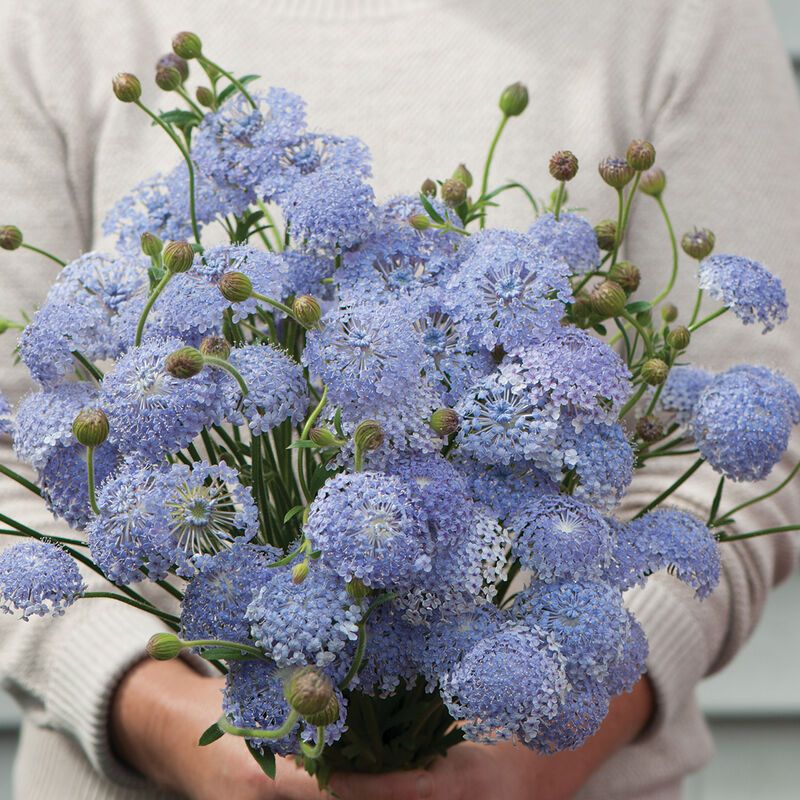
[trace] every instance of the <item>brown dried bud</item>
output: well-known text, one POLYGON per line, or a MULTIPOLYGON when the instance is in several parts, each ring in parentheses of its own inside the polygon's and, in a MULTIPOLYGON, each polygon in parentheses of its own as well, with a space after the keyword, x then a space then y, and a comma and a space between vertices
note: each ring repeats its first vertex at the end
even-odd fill
POLYGON ((435 181, 427 177, 423 182, 421 186, 420 191, 423 195, 430 197, 435 197, 437 192, 437 185, 435 181))
POLYGON ((467 187, 463 181, 451 178, 444 181, 441 188, 441 196, 446 205, 455 208, 465 201, 467 193, 467 187))
POLYGON ((659 440, 664 435, 664 428, 662 422, 656 417, 651 415, 641 417, 637 422, 636 427, 637 436, 645 442, 650 443, 659 440))
POLYGON ((635 139, 630 144, 626 153, 626 159, 629 165, 636 171, 641 172, 649 169, 654 165, 656 155, 654 146, 648 141, 641 139, 635 139))
POLYGON ((552 177, 559 181, 569 181, 573 179, 578 171, 578 159, 570 150, 561 150, 553 154, 549 162, 549 171, 552 177))

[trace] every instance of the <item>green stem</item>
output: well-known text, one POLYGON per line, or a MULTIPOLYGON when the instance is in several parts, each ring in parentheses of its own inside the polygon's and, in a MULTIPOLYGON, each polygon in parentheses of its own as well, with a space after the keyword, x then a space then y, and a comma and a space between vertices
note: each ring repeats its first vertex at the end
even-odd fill
POLYGON ((175 91, 179 94, 195 113, 197 113, 201 119, 205 116, 205 112, 194 102, 182 86, 178 86, 175 91))
POLYGON ((294 320, 303 327, 306 327, 294 314, 290 307, 278 301, 256 292, 252 292, 252 297, 273 307, 285 313, 289 317, 294 320))
POLYGON ((79 351, 75 350, 71 352, 72 356, 85 368, 92 378, 94 378, 98 383, 102 382, 104 375, 96 366, 79 351))
POLYGON ((244 397, 248 395, 248 388, 244 379, 236 368, 226 360, 213 356, 204 355, 203 359, 205 364, 225 370, 236 379, 244 397))
POLYGON ((703 289, 698 289, 698 290, 691 318, 690 319, 690 325, 695 323, 699 315, 702 303, 703 297, 703 289))
POLYGON ((359 624, 357 647, 352 661, 347 673, 338 685, 343 692, 348 686, 360 669, 367 643, 366 623, 375 610, 385 603, 397 597, 392 593, 387 593, 376 599, 370 606, 362 618, 359 624))
POLYGON ((308 418, 303 428, 301 436, 301 440, 309 439, 308 438, 310 430, 324 407, 327 399, 328 387, 324 386, 322 395, 319 402, 308 418))
POLYGON ((275 740, 283 738, 289 734, 299 719, 299 715, 296 711, 291 710, 283 724, 279 727, 271 730, 255 728, 242 728, 232 725, 224 715, 217 722, 219 728, 228 734, 247 738, 275 740))
POLYGON ((693 465, 689 468, 671 485, 648 505, 642 509, 635 515, 634 519, 639 518, 655 508, 675 491, 699 469, 706 460, 701 457, 695 461, 693 465))
POLYGON ((47 251, 24 242, 19 245, 23 248, 44 256, 56 263, 62 267, 66 266, 67 262, 66 262, 47 251))
POLYGON ((216 63, 202 55, 198 57, 198 62, 204 67, 211 67, 217 71, 231 82, 241 93, 248 101, 253 108, 257 108, 257 104, 247 90, 244 85, 229 72, 225 70, 216 63))
POLYGON ((565 191, 565 181, 560 181, 558 192, 554 209, 554 217, 557 222, 559 220, 560 212, 564 197, 565 191))
POLYGON ((701 320, 689 325, 689 332, 693 332, 714 319, 720 316, 729 310, 729 307, 723 305, 723 307, 705 317, 701 320))
POLYGON ((641 177, 641 173, 637 173, 628 194, 622 219, 622 223, 618 245, 620 246, 625 236, 626 231, 633 200, 641 177))
POLYGON ((622 419, 636 404, 643 395, 647 389, 647 383, 642 383, 635 392, 621 408, 619 414, 619 419, 622 419))
POLYGON ((652 341, 650 335, 634 316, 624 309, 619 316, 623 317, 626 320, 639 332, 644 342, 647 355, 652 354, 653 350, 652 341))
POLYGON ((617 260, 618 251, 622 241, 622 231, 624 208, 624 198, 623 191, 620 187, 618 190, 617 188, 618 204, 617 225, 614 246, 612 253, 611 266, 615 264, 617 260))
POLYGON ((87 477, 89 502, 92 510, 97 516, 100 513, 96 498, 95 485, 94 452, 94 447, 90 446, 86 448, 87 460, 87 477))
POLYGON ((303 540, 299 547, 293 551, 277 561, 266 566, 269 568, 276 568, 288 565, 300 555, 310 549, 310 545, 307 540, 303 540))
POLYGON ((119 594, 108 592, 85 592, 80 599, 112 599, 126 604, 138 609, 154 615, 173 626, 177 626, 180 622, 179 618, 173 615, 169 614, 149 605, 119 594))
POLYGON ((757 537, 774 533, 782 533, 800 530, 800 525, 786 525, 758 530, 740 534, 735 534, 730 536, 724 535, 717 536, 718 541, 722 542, 726 542, 742 540, 757 537))
POLYGON ((260 200, 256 203, 263 214, 265 219, 271 227, 275 241, 275 246, 278 252, 284 251, 285 247, 284 241, 281 235, 277 225, 267 206, 263 201, 260 200))
MULTIPOLYGON (((85 542, 80 540, 61 537, 53 535, 48 535, 42 539, 45 541, 72 546, 88 548, 88 544, 85 542)), ((23 538, 33 538, 29 534, 13 529, 0 528, 0 535, 5 535, 23 538)))
POLYGON ((40 488, 13 470, 0 463, 0 473, 8 477, 33 493, 39 496, 42 494, 40 488))
MULTIPOLYGON (((484 167, 481 186, 481 196, 485 195, 487 191, 490 170, 496 147, 509 118, 508 116, 504 114, 492 140, 487 155, 484 167)), ((481 230, 485 227, 486 214, 481 214, 480 225, 481 230)))
POLYGON ((261 659, 267 658, 262 651, 255 647, 237 642, 225 640, 204 639, 202 640, 181 640, 181 644, 186 648, 205 647, 221 647, 239 650, 252 655, 261 659))
POLYGON ((135 347, 141 344, 145 324, 148 316, 156 300, 166 286, 174 273, 167 270, 151 293, 143 309, 137 325, 134 342, 135 347))
POLYGON ((654 307, 668 296, 674 286, 678 271, 679 257, 679 253, 677 241, 671 221, 665 205, 660 194, 656 199, 667 227, 671 245, 673 258, 671 274, 666 287, 652 300, 652 306, 654 307))
POLYGON ((325 726, 317 726, 317 740, 314 746, 312 748, 303 741, 301 741, 301 749, 305 758, 311 760, 317 760, 323 753, 325 745, 325 726))
POLYGON ((782 482, 772 489, 758 496, 733 507, 725 513, 717 516, 721 519, 728 519, 734 514, 745 508, 762 501, 778 493, 787 485, 791 482, 800 469, 800 461, 793 468, 788 475, 782 482))

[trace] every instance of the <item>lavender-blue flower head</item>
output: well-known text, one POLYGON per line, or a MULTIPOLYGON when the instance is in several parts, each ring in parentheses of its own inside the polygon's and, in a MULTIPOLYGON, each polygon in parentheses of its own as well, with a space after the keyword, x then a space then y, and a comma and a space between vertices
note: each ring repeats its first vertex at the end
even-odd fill
POLYGON ((12 409, 6 398, 0 392, 0 434, 9 435, 13 433, 14 427, 12 416, 12 409))
POLYGON ((614 696, 625 691, 631 691, 646 669, 646 663, 649 652, 648 642, 643 629, 634 616, 628 611, 630 627, 618 659, 612 663, 604 680, 604 687, 610 696, 614 696))
POLYGON ((689 424, 692 418, 697 401, 701 393, 712 380, 713 375, 705 370, 687 365, 680 365, 672 368, 663 386, 659 400, 660 408, 674 416, 674 421, 683 426, 689 424))
POLYGON ((768 332, 788 318, 788 307, 785 291, 779 278, 770 273, 764 265, 759 262, 733 255, 717 254, 703 259, 699 264, 699 286, 732 310, 734 314, 746 324, 759 323, 763 325, 763 333, 768 332))
POLYGON ((335 259, 325 256, 292 250, 286 250, 280 256, 285 263, 286 269, 286 294, 296 296, 307 294, 324 299, 330 299, 332 292, 331 284, 324 284, 323 281, 334 276, 335 259))
POLYGON ((566 693, 555 716, 546 722, 534 743, 535 749, 550 754, 568 749, 576 749, 598 730, 607 715, 609 706, 609 694, 604 686, 597 684, 589 684, 580 688, 570 687, 566 693))
POLYGON ((0 609, 5 613, 21 612, 21 618, 26 621, 32 616, 60 615, 87 589, 74 560, 64 551, 53 544, 40 541, 26 541, 11 546, 0 552, 0 609))
POLYGON ((572 274, 581 275, 596 269, 600 262, 600 251, 594 229, 588 221, 577 215, 569 213, 562 213, 557 221, 551 212, 538 218, 530 228, 528 234, 535 244, 549 251, 554 257, 564 260, 572 274))

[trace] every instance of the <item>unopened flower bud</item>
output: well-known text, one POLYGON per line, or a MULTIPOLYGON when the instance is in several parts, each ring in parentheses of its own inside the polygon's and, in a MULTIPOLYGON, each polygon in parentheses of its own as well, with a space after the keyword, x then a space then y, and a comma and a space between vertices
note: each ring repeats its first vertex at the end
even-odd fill
POLYGON ((641 278, 640 270, 635 265, 628 261, 620 261, 609 268, 608 275, 609 279, 619 284, 628 293, 634 292, 639 286, 641 278))
POLYGON ((616 245, 616 235, 617 227, 615 221, 609 219, 603 220, 596 225, 594 228, 599 248, 606 251, 612 251, 616 245))
POLYGON ((183 649, 183 643, 174 633, 161 632, 153 635, 149 640, 146 646, 146 652, 153 659, 162 661, 171 660, 177 657, 183 649))
POLYGON ((644 327, 648 328, 652 326, 652 309, 646 309, 648 310, 641 311, 636 314, 636 319, 638 323, 644 327))
POLYGON ((11 225, 0 226, 0 248, 11 251, 18 249, 23 244, 23 235, 18 227, 11 225))
POLYGON ((88 447, 95 447, 100 445, 107 439, 109 432, 109 423, 106 415, 101 409, 91 408, 80 411, 73 421, 72 428, 73 433, 79 444, 88 447))
POLYGON ((188 379, 200 373, 205 365, 203 354, 198 349, 191 347, 184 347, 175 351, 168 356, 165 361, 165 369, 167 373, 173 377, 181 379, 188 379))
POLYGON ((156 66, 156 70, 167 67, 177 69, 181 77, 182 82, 187 80, 189 76, 189 66, 186 60, 173 53, 166 53, 158 59, 156 66))
POLYGON ((141 85, 139 79, 134 75, 130 73, 118 73, 112 80, 112 87, 115 95, 121 102, 135 102, 139 100, 141 96, 141 85))
POLYGON ((203 86, 198 86, 195 92, 195 96, 199 104, 208 108, 213 108, 214 104, 214 94, 210 88, 203 86))
POLYGON ((666 176, 663 170, 658 167, 654 167, 641 175, 638 188, 643 193, 650 196, 657 197, 662 194, 666 186, 666 176))
POLYGON ((499 104, 500 109, 506 116, 511 117, 520 115, 526 108, 529 100, 528 91, 525 85, 520 82, 515 82, 504 89, 500 97, 499 104))
POLYGON ((384 440, 384 432, 382 427, 378 421, 374 420, 363 420, 357 427, 354 434, 354 439, 357 449, 363 452, 367 452, 376 450, 380 447, 384 440))
POLYGON ((665 303, 661 308, 661 316, 664 322, 670 323, 675 321, 678 316, 678 309, 673 303, 665 303))
POLYGON ((613 157, 609 157, 600 162, 598 169, 601 178, 609 185, 617 189, 621 189, 633 178, 634 170, 625 160, 613 157))
POLYGON ((211 335, 206 337, 200 342, 199 349, 203 356, 208 356, 218 358, 225 360, 229 357, 231 349, 229 342, 222 336, 211 335))
POLYGON ((656 386, 662 384, 667 378, 669 371, 669 366, 662 359, 656 358, 651 358, 642 365, 641 374, 646 383, 652 386, 656 386))
POLYGON ((284 682, 284 695, 291 708, 306 718, 310 714, 318 714, 326 710, 332 698, 336 700, 334 689, 331 679, 317 667, 311 666, 304 666, 293 670, 284 682))
POLYGON ((699 261, 708 256, 713 250, 715 243, 715 236, 712 231, 705 229, 694 229, 694 231, 684 234, 681 240, 681 246, 685 253, 691 257, 699 261))
POLYGON ((465 201, 467 192, 467 186, 460 180, 451 178, 444 181, 441 188, 441 196, 446 205, 455 208, 465 201))
POLYGON ((184 31, 175 35, 172 40, 172 47, 175 54, 184 59, 189 60, 199 57, 202 51, 202 44, 200 39, 195 33, 184 31))
POLYGON ((421 185, 420 192, 425 195, 429 197, 435 197, 437 192, 437 185, 435 181, 429 178, 426 178, 421 185))
POLYGON ((324 709, 318 712, 304 715, 304 718, 308 724, 316 726, 324 726, 331 725, 338 721, 340 716, 340 712, 339 701, 334 693, 328 701, 324 709))
POLYGON ((292 569, 291 576, 292 583, 296 585, 302 584, 308 575, 310 570, 309 565, 307 561, 303 561, 294 565, 292 569))
POLYGON ((627 296, 623 288, 616 282, 609 280, 605 280, 593 289, 590 295, 590 300, 593 311, 603 319, 616 316, 623 310, 627 302, 627 296))
POLYGON ((561 150, 552 155, 549 162, 549 171, 552 177, 559 181, 569 181, 573 179, 578 171, 578 159, 570 150, 561 150))
POLYGON ((172 273, 180 273, 188 271, 192 265, 194 258, 194 252, 190 244, 185 241, 175 241, 167 243, 163 251, 163 262, 165 267, 172 273))
POLYGON ((588 328, 593 311, 592 304, 589 295, 585 291, 581 291, 574 299, 571 307, 572 317, 576 325, 581 328, 588 328))
POLYGON ((432 223, 428 216, 422 213, 414 213, 416 214, 409 215, 407 219, 408 223, 416 230, 421 231, 429 229, 432 225, 432 223))
POLYGON ((689 345, 691 339, 691 335, 689 330, 686 326, 680 325, 671 330, 667 336, 667 342, 670 347, 677 351, 685 350, 689 345))
POLYGON ((648 141, 641 139, 635 139, 630 144, 626 153, 626 159, 629 165, 636 171, 641 172, 649 169, 654 165, 656 155, 654 146, 648 141))
POLYGON ((443 407, 437 409, 432 413, 429 424, 432 429, 440 436, 448 436, 458 431, 460 424, 460 415, 452 408, 443 407))
POLYGON ((158 87, 165 91, 173 91, 180 87, 182 83, 181 75, 176 68, 167 66, 168 67, 159 67, 156 71, 155 78, 155 82, 158 87))
POLYGON ((644 442, 649 443, 659 440, 664 435, 664 428, 662 422, 656 417, 652 415, 640 417, 636 425, 636 433, 644 442))
POLYGON ((316 326, 321 317, 321 309, 317 300, 312 295, 300 295, 294 299, 292 306, 293 313, 300 322, 307 327, 316 326))
POLYGON ((243 302, 252 296, 252 283, 246 275, 240 272, 232 271, 222 275, 218 283, 218 287, 223 296, 230 302, 243 302))
POLYGON ((468 190, 473 184, 473 177, 472 175, 464 163, 460 163, 454 171, 451 177, 462 182, 468 190))
POLYGON ((342 443, 329 429, 320 427, 312 427, 309 432, 309 439, 320 447, 340 447, 342 443))
POLYGON ((163 245, 162 240, 157 236, 146 231, 145 233, 141 234, 140 241, 141 249, 144 254, 152 258, 156 257, 161 253, 163 245))
POLYGON ((361 579, 353 578, 346 582, 345 587, 348 595, 356 601, 360 601, 371 594, 370 588, 365 585, 361 579))

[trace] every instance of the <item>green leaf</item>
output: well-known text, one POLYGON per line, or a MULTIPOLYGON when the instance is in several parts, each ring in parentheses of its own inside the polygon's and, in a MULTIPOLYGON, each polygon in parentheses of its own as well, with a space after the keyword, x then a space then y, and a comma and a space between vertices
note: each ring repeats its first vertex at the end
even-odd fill
MULTIPOLYGON (((230 84, 218 94, 218 104, 222 103, 235 92, 239 90, 237 88, 234 84, 230 84)), ((241 85, 245 85, 259 78, 259 75, 249 74, 237 79, 241 85)))
POLYGON ((208 745, 221 738, 225 734, 216 722, 215 722, 205 730, 198 740, 198 745, 202 747, 208 745))
POLYGON ((301 505, 296 505, 286 512, 283 519, 284 524, 286 523, 299 514, 304 510, 305 506, 301 505))
POLYGON ((652 304, 647 301, 635 301, 626 305, 626 310, 631 314, 638 314, 643 312, 648 311, 652 308, 652 304))
POLYGON ((601 324, 597 323, 599 324, 594 325, 593 328, 596 332, 603 336, 607 335, 607 330, 605 326, 601 324))
POLYGON ((426 211, 434 221, 440 224, 444 224, 445 222, 444 218, 439 214, 424 194, 420 193, 419 196, 421 202, 426 211))
POLYGON ((158 117, 166 123, 174 125, 179 128, 183 128, 187 126, 197 125, 199 121, 196 114, 193 112, 185 110, 176 109, 171 111, 163 112, 158 117))
POLYGON ((220 660, 235 661, 253 659, 255 656, 242 651, 240 649, 231 647, 205 647, 198 651, 198 655, 204 659, 209 661, 220 660))
POLYGON ((314 442, 310 440, 296 440, 286 449, 301 449, 318 448, 319 446, 314 442))
POLYGON ((708 519, 708 525, 711 525, 714 521, 720 506, 724 485, 725 478, 721 475, 717 488, 712 504, 708 519))
POLYGON ((269 778, 274 780, 276 772, 275 754, 267 748, 262 751, 247 741, 247 747, 251 754, 262 770, 269 778))
POLYGON ((342 415, 341 408, 338 406, 334 414, 333 423, 336 431, 339 438, 343 439, 347 438, 344 433, 342 427, 342 415))

